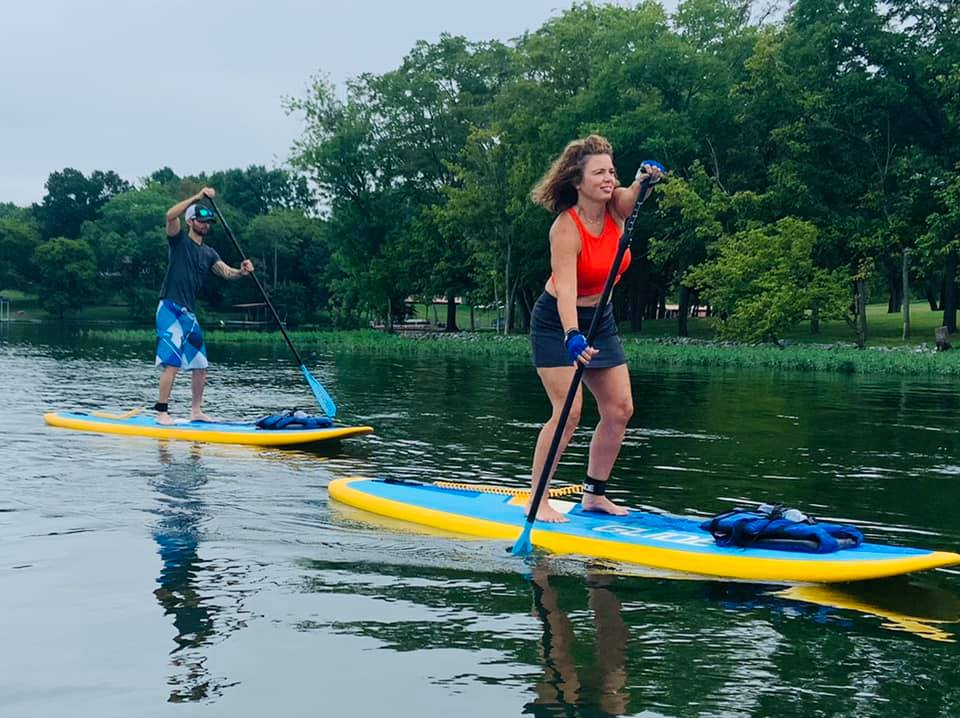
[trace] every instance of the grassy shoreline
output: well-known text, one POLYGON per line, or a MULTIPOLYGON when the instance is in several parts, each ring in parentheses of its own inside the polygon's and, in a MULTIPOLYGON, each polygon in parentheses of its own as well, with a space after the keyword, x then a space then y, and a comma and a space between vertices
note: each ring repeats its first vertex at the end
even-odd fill
MULTIPOLYGON (((775 345, 748 345, 699 339, 649 338, 628 334, 623 337, 627 357, 637 365, 703 368, 755 369, 828 372, 854 374, 884 374, 930 376, 960 376, 960 351, 936 353, 931 345, 878 346, 860 350, 847 343, 825 344, 791 343, 782 348, 775 345)), ((298 348, 338 352, 378 353, 425 356, 506 357, 525 358, 529 356, 529 341, 525 335, 500 336, 488 332, 476 333, 409 332, 390 334, 370 330, 338 331, 290 331, 291 339, 298 348)), ((213 329, 205 333, 210 346, 246 344, 282 346, 283 339, 278 332, 224 331, 213 329)), ((89 330, 81 332, 89 340, 123 343, 153 343, 155 334, 147 329, 89 330)))

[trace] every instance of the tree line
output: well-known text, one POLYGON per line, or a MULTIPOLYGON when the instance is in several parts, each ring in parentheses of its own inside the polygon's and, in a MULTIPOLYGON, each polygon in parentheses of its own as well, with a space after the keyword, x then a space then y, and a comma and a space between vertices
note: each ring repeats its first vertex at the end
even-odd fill
MULTIPOLYGON (((455 300, 505 307, 506 330, 524 327, 549 270, 548 215, 529 201, 529 190, 569 140, 596 131, 612 140, 621 177, 630 178, 642 159, 658 158, 671 172, 637 225, 633 263, 614 296, 617 317, 639 331, 644 320, 665 316, 669 302, 679 304, 678 332, 684 336, 691 307, 708 306, 722 335, 747 340, 770 339, 800 321, 848 321, 861 344, 866 340, 865 305, 871 296, 887 297, 889 311, 899 311, 906 295, 923 296, 951 331, 956 331, 958 249, 960 245, 960 6, 935 0, 797 0, 776 13, 748 0, 683 0, 672 15, 650 0, 631 8, 583 2, 509 43, 448 36, 415 45, 394 71, 357 76, 340 89, 318 76, 303 96, 286 100, 286 109, 305 120, 286 169, 245 168, 180 179, 167 167, 131 186, 112 172, 54 172, 42 202, 28 209, 0 205, 0 286, 33 288, 54 311, 73 308, 86 296, 123 295, 134 313, 153 303, 164 266, 163 210, 204 183, 216 187, 229 220, 292 322, 351 327, 377 316, 390 322, 405 315, 407 298, 446 298, 448 329, 456 328, 455 300)), ((229 302, 233 287, 215 287, 212 302, 229 302)))

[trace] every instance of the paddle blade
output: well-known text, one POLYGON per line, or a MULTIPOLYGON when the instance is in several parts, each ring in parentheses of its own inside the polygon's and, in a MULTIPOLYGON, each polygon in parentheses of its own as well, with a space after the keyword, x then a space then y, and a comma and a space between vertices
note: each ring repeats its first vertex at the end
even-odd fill
POLYGON ((527 522, 524 527, 520 535, 511 549, 510 553, 515 556, 522 558, 528 556, 532 553, 533 547, 530 538, 533 523, 527 522))
POLYGON ((336 417, 337 408, 332 398, 323 386, 310 373, 304 364, 299 366, 312 391, 318 403, 321 407, 326 415, 332 419, 336 417))

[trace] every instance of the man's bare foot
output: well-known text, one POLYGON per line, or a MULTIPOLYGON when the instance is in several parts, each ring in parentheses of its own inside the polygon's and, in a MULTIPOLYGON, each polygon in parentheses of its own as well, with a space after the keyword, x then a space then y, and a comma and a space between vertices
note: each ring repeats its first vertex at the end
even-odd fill
POLYGON ((629 513, 628 509, 616 505, 604 496, 598 496, 584 493, 581 503, 583 510, 587 511, 604 513, 616 516, 624 516, 629 513))
POLYGON ((168 412, 157 412, 155 420, 157 424, 166 425, 170 425, 174 424, 174 421, 168 412))
POLYGON ((191 412, 191 421, 198 422, 211 422, 216 423, 217 420, 212 418, 201 411, 202 412, 191 412))
MULTIPOLYGON (((544 500, 537 511, 536 520, 548 523, 561 523, 569 521, 567 517, 554 509, 549 505, 548 501, 544 500)), ((525 506, 524 513, 528 515, 530 507, 529 503, 525 506)))

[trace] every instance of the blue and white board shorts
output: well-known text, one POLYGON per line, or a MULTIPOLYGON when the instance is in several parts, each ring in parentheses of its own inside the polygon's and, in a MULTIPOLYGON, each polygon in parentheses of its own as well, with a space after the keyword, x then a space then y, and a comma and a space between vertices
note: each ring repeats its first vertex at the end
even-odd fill
POLYGON ((187 371, 207 368, 208 364, 203 334, 195 316, 190 310, 167 299, 162 299, 158 305, 156 315, 156 332, 157 336, 156 365, 165 367, 172 366, 187 371))

